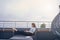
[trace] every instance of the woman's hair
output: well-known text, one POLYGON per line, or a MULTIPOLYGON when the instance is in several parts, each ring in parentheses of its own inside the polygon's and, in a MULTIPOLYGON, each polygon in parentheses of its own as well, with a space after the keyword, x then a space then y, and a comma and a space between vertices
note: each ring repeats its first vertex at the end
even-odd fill
POLYGON ((32 23, 32 27, 36 27, 35 23, 32 23))

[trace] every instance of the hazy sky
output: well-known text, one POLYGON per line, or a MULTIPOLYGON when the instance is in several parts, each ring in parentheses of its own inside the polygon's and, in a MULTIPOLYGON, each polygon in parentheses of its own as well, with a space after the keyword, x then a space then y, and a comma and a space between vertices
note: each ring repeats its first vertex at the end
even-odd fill
POLYGON ((46 21, 44 20, 48 21, 52 21, 54 17, 58 14, 59 10, 58 6, 59 4, 59 0, 0 0, 0 22, 2 20, 6 21, 4 20, 10 21, 8 20, 13 20, 26 21, 44 21, 42 20, 46 21))

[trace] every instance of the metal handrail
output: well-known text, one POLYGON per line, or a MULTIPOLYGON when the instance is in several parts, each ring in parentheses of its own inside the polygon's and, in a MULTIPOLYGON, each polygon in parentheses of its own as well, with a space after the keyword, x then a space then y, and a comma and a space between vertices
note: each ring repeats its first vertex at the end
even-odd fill
POLYGON ((30 22, 34 22, 38 23, 38 27, 39 27, 39 23, 41 22, 42 23, 46 23, 44 22, 49 23, 51 23, 51 21, 1 21, 0 22, 4 22, 2 23, 3 25, 3 29, 4 27, 5 22, 8 22, 6 23, 11 22, 12 23, 13 22, 15 25, 16 28, 16 23, 19 22, 26 22, 27 26, 28 29, 28 23, 30 22))
POLYGON ((51 21, 0 21, 1 22, 53 22, 51 21))

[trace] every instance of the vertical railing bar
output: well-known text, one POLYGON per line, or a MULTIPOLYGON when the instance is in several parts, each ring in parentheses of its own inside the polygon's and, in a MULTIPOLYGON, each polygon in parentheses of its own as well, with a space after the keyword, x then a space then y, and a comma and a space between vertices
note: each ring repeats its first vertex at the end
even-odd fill
POLYGON ((27 29, 28 27, 28 23, 30 22, 26 22, 27 24, 27 29))
POLYGON ((39 27, 39 21, 38 23, 38 29, 39 27))
POLYGON ((3 23, 3 32, 4 30, 4 21, 3 23))
POLYGON ((16 26, 16 21, 15 23, 15 28, 16 26))

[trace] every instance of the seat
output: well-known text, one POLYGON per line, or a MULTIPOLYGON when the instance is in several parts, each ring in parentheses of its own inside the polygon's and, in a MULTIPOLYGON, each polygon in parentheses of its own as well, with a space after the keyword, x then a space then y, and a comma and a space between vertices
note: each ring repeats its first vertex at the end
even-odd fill
POLYGON ((35 34, 36 36, 37 28, 35 32, 34 32, 32 36, 28 36, 16 35, 10 38, 11 39, 18 39, 21 40, 19 39, 24 40, 33 40, 34 36, 35 34))

